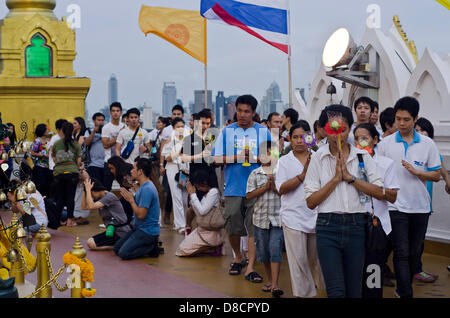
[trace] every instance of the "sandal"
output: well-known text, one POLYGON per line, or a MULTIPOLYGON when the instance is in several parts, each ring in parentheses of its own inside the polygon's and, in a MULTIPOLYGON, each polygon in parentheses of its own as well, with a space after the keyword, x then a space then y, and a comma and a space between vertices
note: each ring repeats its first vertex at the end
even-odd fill
POLYGON ((233 263, 232 262, 231 267, 229 271, 229 275, 239 275, 241 272, 243 267, 241 263, 233 263))
POLYGON ((273 291, 271 289, 271 284, 267 284, 263 286, 262 291, 265 292, 269 292, 273 291))
POLYGON ((272 289, 272 296, 278 298, 284 294, 283 290, 282 290, 279 288, 276 288, 272 289))
POLYGON ((245 279, 251 281, 249 282, 258 283, 262 283, 263 279, 259 274, 255 272, 252 272, 245 276, 245 279))

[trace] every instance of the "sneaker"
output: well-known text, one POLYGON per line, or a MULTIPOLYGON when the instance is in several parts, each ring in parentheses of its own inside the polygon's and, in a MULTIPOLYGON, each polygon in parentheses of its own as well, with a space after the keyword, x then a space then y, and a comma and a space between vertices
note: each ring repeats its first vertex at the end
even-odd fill
POLYGON ((420 282, 425 283, 432 283, 436 281, 436 278, 432 276, 427 273, 422 271, 423 272, 418 273, 414 275, 414 279, 420 282))
POLYGON ((105 224, 99 224, 99 227, 102 228, 106 228, 105 224))
POLYGON ((401 298, 397 292, 395 290, 394 292, 394 297, 397 298, 401 298))

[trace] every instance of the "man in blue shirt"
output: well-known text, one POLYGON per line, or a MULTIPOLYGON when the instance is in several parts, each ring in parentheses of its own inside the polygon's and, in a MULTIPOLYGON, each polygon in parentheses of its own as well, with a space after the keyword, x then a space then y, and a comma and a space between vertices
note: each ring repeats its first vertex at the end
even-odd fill
POLYGON ((235 256, 229 272, 230 275, 239 275, 245 265, 243 256, 240 251, 240 236, 248 236, 248 265, 244 277, 251 282, 261 283, 263 278, 254 271, 254 264, 256 256, 256 250, 254 239, 252 216, 254 200, 250 201, 246 199, 246 190, 247 180, 251 172, 260 166, 258 162, 259 148, 260 143, 271 138, 267 128, 253 121, 258 102, 252 95, 245 95, 239 97, 236 101, 237 122, 225 127, 220 134, 215 144, 212 155, 216 164, 224 165, 225 189, 224 193, 225 199, 225 228, 229 236, 229 240, 235 256))
POLYGON ((151 174, 151 163, 149 159, 139 158, 135 162, 131 171, 131 175, 139 184, 139 188, 135 196, 125 188, 121 188, 120 192, 124 199, 130 203, 134 213, 134 222, 133 229, 120 239, 114 246, 115 253, 124 260, 128 260, 137 258, 151 254, 152 256, 158 248, 158 240, 160 233, 159 217, 160 211, 160 207, 158 193, 154 185, 149 178, 151 174))
POLYGON ((84 137, 85 137, 85 142, 89 152, 90 156, 90 162, 88 162, 88 167, 87 169, 90 176, 92 178, 100 181, 100 183, 104 184, 104 162, 105 152, 102 141, 102 129, 104 125, 105 116, 101 113, 98 112, 93 115, 92 119, 94 124, 94 128, 92 131, 86 130, 84 137))

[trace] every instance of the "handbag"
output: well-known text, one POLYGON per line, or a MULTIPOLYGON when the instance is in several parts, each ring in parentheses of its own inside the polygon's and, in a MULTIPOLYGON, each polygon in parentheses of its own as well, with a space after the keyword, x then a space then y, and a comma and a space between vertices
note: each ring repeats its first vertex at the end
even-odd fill
POLYGON ((223 228, 225 224, 225 220, 223 214, 223 209, 220 203, 217 207, 213 207, 206 215, 196 215, 196 221, 198 226, 206 230, 212 231, 216 231, 221 229, 223 228))
POLYGON ((373 203, 373 199, 371 197, 372 203, 372 212, 369 218, 367 225, 366 249, 372 252, 381 251, 385 250, 387 243, 387 236, 384 231, 380 220, 374 213, 373 203))
MULTIPOLYGON (((182 171, 180 167, 180 165, 177 160, 177 163, 178 171, 175 175, 175 181, 177 181, 177 184, 178 188, 183 189, 185 189, 186 185, 189 180, 189 176, 182 171)), ((174 150, 175 148, 175 140, 173 140, 174 146, 174 150)))
POLYGON ((129 158, 131 154, 134 149, 134 139, 135 139, 137 134, 139 130, 139 127, 138 127, 135 132, 132 138, 127 144, 123 151, 122 150, 121 156, 123 159, 127 159, 129 158))
MULTIPOLYGON (((370 213, 368 223, 367 221, 366 236, 366 250, 372 252, 382 251, 385 250, 387 243, 387 236, 384 231, 380 219, 375 215, 374 210, 373 199, 371 196, 371 205, 372 213, 370 213)), ((359 162, 364 165, 364 162, 362 154, 357 154, 359 162)))

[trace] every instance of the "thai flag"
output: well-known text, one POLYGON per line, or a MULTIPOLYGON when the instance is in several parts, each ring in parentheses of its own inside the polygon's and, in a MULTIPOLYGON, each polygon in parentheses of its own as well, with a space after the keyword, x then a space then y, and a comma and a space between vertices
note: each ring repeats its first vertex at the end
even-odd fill
POLYGON ((288 23, 289 9, 289 4, 288 0, 201 0, 201 15, 207 19, 219 21, 238 27, 258 38, 279 49, 289 55, 289 27, 288 23))

